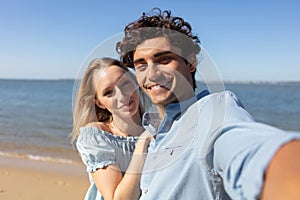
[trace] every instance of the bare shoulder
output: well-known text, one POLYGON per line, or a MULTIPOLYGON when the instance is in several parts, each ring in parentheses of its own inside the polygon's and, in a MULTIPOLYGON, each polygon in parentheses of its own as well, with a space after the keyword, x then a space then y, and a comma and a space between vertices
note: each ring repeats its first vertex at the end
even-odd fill
POLYGON ((90 122, 92 123, 88 123, 88 124, 84 126, 85 128, 90 127, 98 128, 98 129, 106 131, 109 131, 109 127, 106 123, 100 122, 90 122))
POLYGON ((100 127, 99 122, 91 122, 89 123, 84 126, 85 128, 92 127, 99 127, 99 125, 100 127))

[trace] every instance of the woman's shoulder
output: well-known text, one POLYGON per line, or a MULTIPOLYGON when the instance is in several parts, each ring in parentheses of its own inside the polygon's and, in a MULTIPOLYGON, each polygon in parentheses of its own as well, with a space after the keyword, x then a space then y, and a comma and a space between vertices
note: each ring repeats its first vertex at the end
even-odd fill
POLYGON ((107 134, 111 134, 108 132, 107 132, 101 123, 96 122, 92 122, 80 128, 80 132, 79 139, 85 139, 90 140, 90 139, 95 137, 96 136, 100 136, 107 133, 107 134))
POLYGON ((77 139, 77 142, 75 143, 90 144, 94 143, 96 144, 103 141, 103 137, 102 135, 104 134, 104 130, 102 130, 100 125, 97 123, 93 122, 81 127, 80 127, 79 131, 80 133, 77 139))
POLYGON ((105 124, 100 122, 92 122, 80 128, 80 134, 77 140, 85 143, 90 142, 94 142, 98 143, 102 141, 102 142, 106 142, 112 144, 113 142, 113 144, 121 142, 124 142, 124 140, 134 141, 137 140, 137 137, 129 136, 127 137, 123 136, 119 136, 113 135, 110 131, 109 127, 105 124))
POLYGON ((99 122, 91 122, 87 124, 83 127, 82 127, 83 129, 92 127, 93 128, 99 129, 100 130, 107 131, 107 125, 105 123, 99 122))
POLYGON ((110 134, 110 130, 109 130, 108 126, 103 123, 99 122, 91 122, 80 128, 80 135, 84 135, 87 134, 91 135, 96 134, 101 134, 106 133, 110 134))

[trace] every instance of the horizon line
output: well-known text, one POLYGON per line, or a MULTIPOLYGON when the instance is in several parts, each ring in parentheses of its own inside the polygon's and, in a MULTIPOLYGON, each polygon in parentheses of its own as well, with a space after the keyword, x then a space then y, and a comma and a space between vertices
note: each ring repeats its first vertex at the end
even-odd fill
MULTIPOLYGON (((259 83, 263 84, 264 83, 300 83, 300 80, 223 80, 222 82, 229 84, 232 83, 251 83, 255 84, 259 83)), ((73 78, 1 78, 0 76, 0 80, 15 81, 74 81, 77 79, 73 78)), ((215 83, 220 83, 217 81, 208 81, 206 82, 211 84, 215 83)), ((201 80, 196 82, 205 83, 206 83, 205 81, 201 80)))

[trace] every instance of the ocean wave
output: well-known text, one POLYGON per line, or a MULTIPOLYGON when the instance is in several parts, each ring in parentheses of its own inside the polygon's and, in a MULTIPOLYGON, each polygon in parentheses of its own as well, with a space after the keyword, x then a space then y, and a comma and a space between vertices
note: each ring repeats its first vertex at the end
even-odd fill
POLYGON ((52 157, 48 156, 44 156, 29 154, 24 154, 8 152, 1 152, 0 150, 0 157, 4 157, 15 158, 24 159, 40 161, 47 162, 51 162, 65 164, 79 164, 79 162, 71 159, 61 158, 52 157))

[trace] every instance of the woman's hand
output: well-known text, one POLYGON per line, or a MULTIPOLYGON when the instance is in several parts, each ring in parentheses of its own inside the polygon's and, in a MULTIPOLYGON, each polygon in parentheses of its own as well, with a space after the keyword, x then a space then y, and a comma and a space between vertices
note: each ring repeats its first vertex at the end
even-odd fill
POLYGON ((149 132, 149 131, 145 130, 140 136, 139 135, 138 142, 143 142, 143 143, 148 145, 152 140, 154 140, 153 134, 152 136, 149 132))

